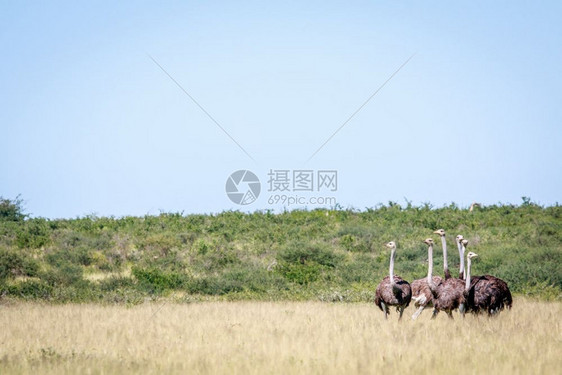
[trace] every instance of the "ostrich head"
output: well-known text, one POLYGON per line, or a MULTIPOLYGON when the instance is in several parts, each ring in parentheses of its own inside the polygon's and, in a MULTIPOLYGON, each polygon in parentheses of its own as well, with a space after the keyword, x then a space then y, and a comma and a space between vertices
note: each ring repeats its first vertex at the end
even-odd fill
POLYGON ((464 237, 460 234, 456 236, 456 242, 459 243, 464 240, 464 237))
POLYGON ((433 239, 432 238, 428 238, 423 241, 423 242, 429 246, 429 245, 433 245, 434 243, 433 239))
POLYGON ((443 229, 439 229, 437 230, 432 233, 440 235, 441 237, 445 236, 445 230, 443 229))
POLYGON ((477 254, 473 252, 469 252, 467 255, 467 258, 470 259, 477 257, 478 257, 478 254, 477 254))
POLYGON ((468 245, 468 240, 464 239, 461 240, 462 245, 466 248, 468 245))
POLYGON ((386 242, 385 246, 391 249, 395 249, 396 247, 396 245, 394 241, 391 241, 387 243, 386 242))

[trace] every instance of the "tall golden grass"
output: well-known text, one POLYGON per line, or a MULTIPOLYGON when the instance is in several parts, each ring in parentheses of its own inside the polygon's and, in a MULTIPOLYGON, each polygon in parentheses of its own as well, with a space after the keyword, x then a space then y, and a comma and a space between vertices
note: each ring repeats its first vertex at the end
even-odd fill
POLYGON ((556 374, 562 367, 562 334, 561 329, 562 303, 537 302, 519 298, 514 301, 514 309, 495 318, 467 316, 464 320, 456 316, 452 322, 443 314, 431 322, 428 310, 415 322, 408 317, 415 311, 410 307, 401 323, 394 312, 386 322, 382 313, 372 304, 335 304, 308 302, 214 302, 190 304, 147 304, 135 307, 92 305, 44 305, 36 303, 15 303, 0 305, 0 374, 49 374, 117 374, 130 373, 203 374, 212 373, 235 374, 285 374, 289 373, 316 374, 452 373, 459 374, 556 374))

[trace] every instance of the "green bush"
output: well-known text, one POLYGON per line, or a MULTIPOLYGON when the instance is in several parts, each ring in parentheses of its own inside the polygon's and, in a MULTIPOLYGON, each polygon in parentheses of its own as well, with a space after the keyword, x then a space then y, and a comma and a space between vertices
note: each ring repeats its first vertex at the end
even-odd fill
POLYGON ((344 284, 359 283, 373 281, 380 281, 375 279, 376 275, 381 275, 387 273, 388 265, 383 260, 377 261, 375 256, 367 254, 360 254, 356 257, 355 257, 339 267, 338 266, 338 271, 344 284))
POLYGON ((47 221, 44 219, 30 219, 23 223, 16 235, 16 243, 19 248, 40 248, 49 244, 50 242, 50 238, 49 234, 50 228, 47 221))
POLYGON ((303 242, 293 242, 279 253, 279 257, 280 261, 292 264, 301 264, 314 263, 329 267, 334 267, 341 261, 343 257, 335 253, 333 249, 329 245, 303 242))
POLYGON ((9 278, 13 278, 17 276, 36 276, 39 269, 39 264, 33 259, 25 255, 19 250, 10 250, 0 249, 0 280, 4 280, 9 278))
POLYGON ((196 268, 208 271, 209 272, 219 270, 225 267, 238 264, 240 261, 236 252, 229 244, 222 244, 220 245, 207 242, 208 241, 200 240, 194 245, 195 254, 192 258, 191 263, 196 268))
POLYGON ((88 249, 84 248, 77 248, 75 249, 59 249, 47 254, 45 260, 51 265, 56 267, 60 267, 69 263, 77 265, 89 266, 93 261, 93 256, 92 252, 88 249))
POLYGON ((13 284, 6 288, 9 295, 16 297, 21 297, 27 299, 49 299, 52 293, 53 287, 44 281, 42 280, 38 280, 30 279, 13 284))
POLYGON ((187 280, 187 276, 179 272, 165 271, 158 268, 145 268, 133 267, 132 272, 133 276, 137 279, 140 287, 151 293, 160 293, 166 290, 175 289, 179 288, 185 284, 187 280))
POLYGON ((69 263, 63 263, 54 268, 45 271, 40 274, 40 278, 45 281, 50 285, 55 286, 67 286, 79 284, 84 287, 87 283, 87 281, 83 279, 83 268, 77 265, 69 263))
POLYGON ((210 275, 204 277, 193 279, 187 285, 187 292, 194 294, 217 295, 223 295, 229 293, 240 292, 244 290, 244 284, 239 280, 229 278, 225 278, 215 275, 210 275))
POLYGON ((279 272, 288 280, 302 285, 306 285, 310 283, 314 282, 318 280, 323 270, 323 266, 317 263, 313 262, 301 264, 285 263, 279 268, 279 272))
POLYGON ((362 223, 350 222, 340 229, 338 233, 340 236, 339 240, 340 244, 345 250, 353 252, 372 252, 374 247, 375 249, 377 244, 372 242, 379 237, 377 236, 383 231, 372 225, 368 226, 362 223))
POLYGON ((133 278, 127 277, 114 276, 103 280, 99 282, 99 287, 102 292, 107 292, 127 289, 131 289, 135 287, 135 282, 133 278))
POLYGON ((181 246, 181 242, 180 238, 173 233, 158 233, 150 235, 142 240, 138 240, 137 246, 142 249, 153 255, 167 256, 169 252, 181 246))

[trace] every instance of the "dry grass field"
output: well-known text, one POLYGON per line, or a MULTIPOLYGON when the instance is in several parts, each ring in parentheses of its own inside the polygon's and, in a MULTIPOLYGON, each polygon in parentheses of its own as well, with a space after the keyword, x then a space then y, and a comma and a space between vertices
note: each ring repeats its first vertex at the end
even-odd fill
POLYGON ((380 311, 372 304, 337 304, 306 302, 216 302, 185 304, 146 304, 134 307, 93 305, 52 305, 16 302, 0 305, 0 374, 119 374, 128 373, 205 374, 212 373, 235 374, 285 374, 289 373, 314 374, 454 373, 459 374, 556 374, 562 367, 562 332, 561 328, 562 304, 531 301, 519 298, 515 300, 513 310, 493 319, 470 316, 449 321, 444 314, 431 322, 428 310, 415 323, 408 318, 414 311, 411 307, 406 310, 408 317, 398 324, 395 312, 387 322, 380 311))

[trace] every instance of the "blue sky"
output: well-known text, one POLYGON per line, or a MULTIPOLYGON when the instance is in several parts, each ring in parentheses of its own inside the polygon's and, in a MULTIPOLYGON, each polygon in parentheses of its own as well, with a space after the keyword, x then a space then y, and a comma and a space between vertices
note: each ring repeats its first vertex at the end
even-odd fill
POLYGON ((562 86, 562 6, 557 2, 458 2, 450 3, 394 1, 230 2, 93 2, 87 6, 71 2, 12 2, 0 4, 0 123, 2 138, 0 150, 0 195, 11 199, 20 193, 32 215, 54 218, 88 215, 145 215, 165 211, 203 213, 231 210, 283 209, 282 205, 270 205, 267 178, 268 170, 338 170, 338 191, 304 195, 334 196, 342 207, 366 208, 387 201, 442 204, 520 202, 525 195, 542 204, 559 203, 562 184, 562 111, 560 90, 562 86), (240 169, 252 170, 263 183, 258 201, 244 207, 233 204, 224 192, 228 175, 240 169), (152 56, 256 160, 250 160, 148 57, 152 56), (411 56, 415 55, 349 123, 308 162, 310 155, 411 56))

